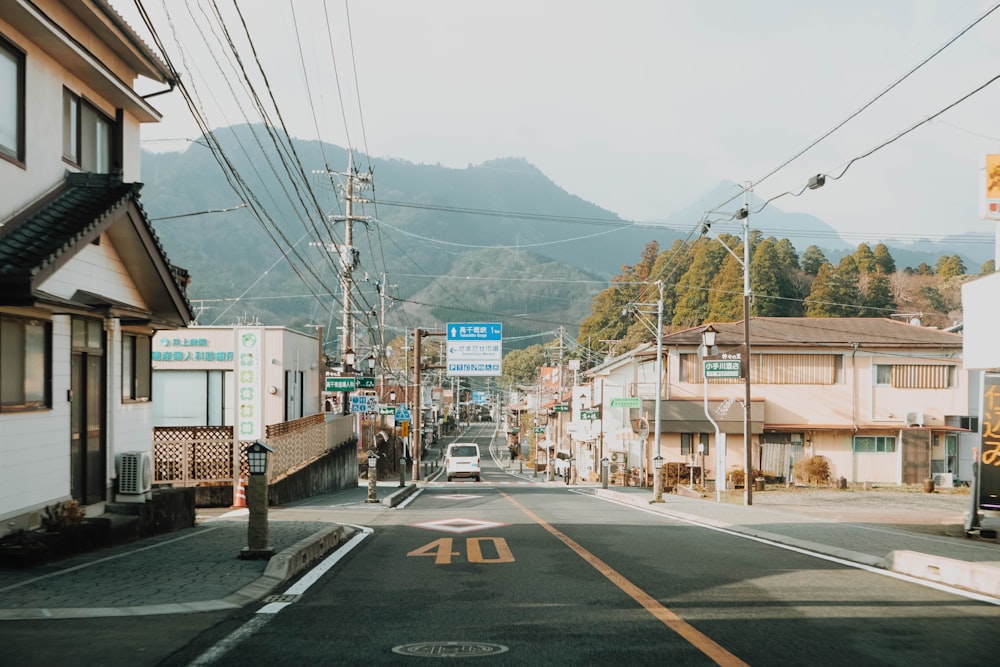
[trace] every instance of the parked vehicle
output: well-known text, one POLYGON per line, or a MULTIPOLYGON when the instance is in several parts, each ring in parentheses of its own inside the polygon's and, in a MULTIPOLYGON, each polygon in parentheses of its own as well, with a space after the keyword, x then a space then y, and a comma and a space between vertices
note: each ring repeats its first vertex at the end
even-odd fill
POLYGON ((554 458, 553 464, 554 468, 554 474, 563 477, 567 477, 570 473, 570 465, 571 453, 567 450, 558 450, 554 458))
POLYGON ((477 482, 481 480, 481 466, 480 451, 477 443, 457 442, 449 445, 445 454, 445 468, 447 481, 451 482, 454 477, 474 477, 477 482))

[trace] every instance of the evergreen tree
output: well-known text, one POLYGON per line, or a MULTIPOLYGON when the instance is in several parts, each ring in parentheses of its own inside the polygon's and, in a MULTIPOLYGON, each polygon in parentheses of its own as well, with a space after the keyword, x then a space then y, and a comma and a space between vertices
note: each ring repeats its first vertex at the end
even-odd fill
POLYGON ((937 262, 935 268, 935 272, 943 279, 965 275, 966 269, 963 261, 960 256, 956 255, 950 256, 941 256, 937 262))
POLYGON ((765 239, 756 246, 751 263, 750 270, 752 292, 754 296, 752 314, 761 317, 780 317, 786 315, 787 309, 784 298, 788 291, 787 282, 778 249, 771 239, 765 239))
POLYGON ((980 267, 978 275, 982 276, 990 274, 996 271, 995 260, 991 259, 983 263, 980 267))
POLYGON ((857 265, 858 271, 862 274, 874 273, 877 268, 877 259, 867 243, 860 243, 852 257, 857 265))
POLYGON ((722 268, 716 275, 712 282, 708 298, 709 311, 705 321, 728 322, 737 321, 743 319, 743 269, 739 262, 732 256, 727 253, 722 268))
POLYGON ((865 296, 866 309, 863 315, 869 317, 888 317, 897 307, 894 297, 889 277, 881 273, 869 276, 865 296))
POLYGON ((780 264, 785 270, 794 269, 801 269, 798 255, 793 245, 790 240, 786 238, 776 241, 771 236, 770 240, 775 243, 775 247, 778 254, 780 264))
POLYGON ((888 276, 896 272, 896 266, 888 248, 884 243, 880 243, 875 246, 873 254, 877 265, 881 272, 888 276))
POLYGON ((916 275, 925 275, 927 276, 934 275, 934 270, 927 264, 922 261, 914 271, 916 275))
MULTIPOLYGON (((719 241, 701 239, 695 243, 694 256, 690 266, 677 283, 677 302, 671 322, 676 326, 686 327, 699 325, 706 320, 708 313, 708 295, 714 276, 719 272, 728 253, 719 241)), ((727 239, 722 237, 723 242, 727 239)))
POLYGON ((813 283, 811 292, 805 303, 805 314, 810 317, 856 317, 861 315, 863 307, 863 298, 858 283, 858 271, 852 257, 846 256, 836 269, 829 263, 822 265, 813 283))
POLYGON ((819 247, 815 245, 810 245, 803 253, 801 259, 801 267, 806 274, 812 276, 817 276, 821 266, 828 261, 819 247))

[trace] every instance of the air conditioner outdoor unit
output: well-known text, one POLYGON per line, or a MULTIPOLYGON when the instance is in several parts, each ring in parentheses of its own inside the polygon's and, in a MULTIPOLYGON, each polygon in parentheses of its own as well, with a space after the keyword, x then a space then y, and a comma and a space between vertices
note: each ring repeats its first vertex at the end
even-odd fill
POLYGON ((610 462, 613 464, 622 464, 626 463, 626 458, 627 452, 624 450, 617 451, 610 451, 610 462))
POLYGON ((143 502, 151 498, 152 468, 152 456, 150 452, 131 451, 122 453, 119 458, 119 468, 118 472, 119 492, 116 496, 116 502, 143 502))
POLYGON ((906 413, 906 425, 909 427, 913 426, 922 427, 924 426, 924 414, 920 411, 912 411, 906 413))
POLYGON ((932 477, 935 487, 944 488, 954 488, 954 477, 953 473, 933 473, 932 477))

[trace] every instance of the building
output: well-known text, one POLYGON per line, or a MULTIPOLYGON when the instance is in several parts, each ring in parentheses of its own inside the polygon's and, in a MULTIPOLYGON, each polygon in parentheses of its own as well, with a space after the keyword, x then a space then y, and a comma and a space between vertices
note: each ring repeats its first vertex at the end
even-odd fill
POLYGON ((233 426, 237 400, 235 384, 241 356, 237 351, 240 336, 249 332, 257 338, 255 353, 260 371, 244 382, 242 403, 255 406, 262 426, 294 420, 320 412, 321 380, 325 380, 325 367, 321 370, 318 337, 279 327, 230 327, 200 326, 184 329, 157 332, 152 341, 152 388, 156 400, 153 405, 153 426, 233 426))
POLYGON ((144 491, 152 443, 151 341, 154 330, 186 326, 193 319, 185 292, 187 274, 170 264, 141 206, 139 196, 140 126, 160 119, 160 113, 133 88, 139 76, 162 84, 164 92, 175 85, 170 71, 105 1, 67 2, 52 0, 1 0, 0 5, 0 211, 0 535, 18 528, 37 526, 45 507, 72 499, 86 506, 88 516, 103 514, 105 504, 119 492, 116 465, 125 453, 142 464, 131 492, 144 491))
MULTIPOLYGON (((751 451, 754 469, 778 479, 790 479, 794 462, 804 456, 821 455, 829 459, 833 476, 854 482, 919 483, 933 474, 943 475, 942 482, 963 478, 959 460, 960 442, 973 438, 968 375, 962 365, 963 336, 886 319, 866 318, 819 319, 801 318, 757 318, 751 320, 751 451)), ((588 400, 600 408, 600 430, 587 439, 596 442, 598 455, 649 473, 653 457, 705 468, 709 480, 744 468, 744 380, 738 377, 705 379, 699 354, 704 326, 664 336, 660 442, 654 440, 656 346, 649 343, 586 372, 591 381, 588 400), (649 433, 645 441, 638 434, 640 427, 649 433)), ((743 322, 711 324, 718 332, 716 353, 740 356, 743 342, 743 322)))

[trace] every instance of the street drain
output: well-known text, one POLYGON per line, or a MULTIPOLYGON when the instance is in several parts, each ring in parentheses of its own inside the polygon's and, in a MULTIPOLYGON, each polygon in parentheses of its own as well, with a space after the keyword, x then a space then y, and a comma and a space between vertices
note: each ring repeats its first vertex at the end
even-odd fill
POLYGON ((509 651, 508 647, 497 644, 478 642, 438 641, 440 642, 425 642, 403 645, 392 648, 392 652, 406 656, 432 658, 474 658, 501 654, 509 651))

